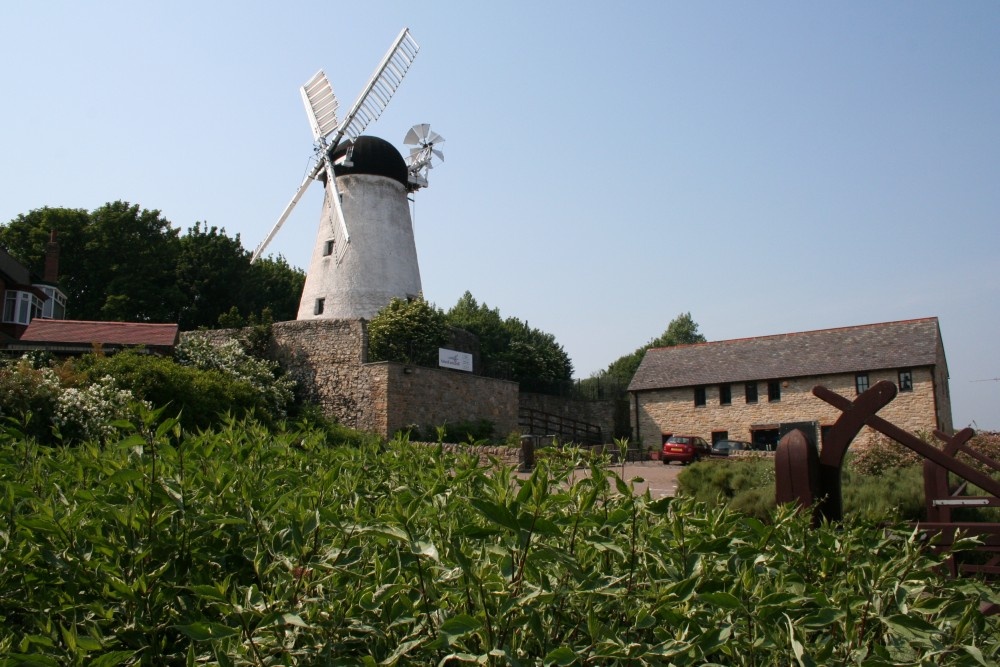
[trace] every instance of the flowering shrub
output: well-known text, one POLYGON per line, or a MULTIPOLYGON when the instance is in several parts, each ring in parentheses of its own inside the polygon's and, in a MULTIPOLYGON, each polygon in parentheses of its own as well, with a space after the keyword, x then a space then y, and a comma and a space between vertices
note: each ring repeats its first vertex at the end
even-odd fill
POLYGON ((202 370, 213 370, 218 371, 237 381, 250 385, 256 393, 262 397, 270 409, 278 416, 285 416, 287 408, 294 398, 295 381, 286 375, 281 375, 279 365, 274 362, 249 355, 237 339, 229 339, 220 345, 213 344, 203 337, 188 337, 175 348, 175 358, 179 364, 193 366, 202 370))
MULTIPOLYGON (((105 375, 96 382, 82 388, 66 388, 58 396, 53 422, 63 438, 73 441, 91 441, 106 442, 115 434, 114 421, 127 418, 132 415, 137 400, 130 391, 118 388, 114 378, 105 375)), ((148 403, 143 403, 144 407, 151 408, 148 403)))
POLYGON ((131 416, 135 398, 131 391, 119 388, 113 378, 106 376, 93 383, 84 383, 78 387, 64 378, 76 378, 69 362, 53 366, 36 367, 38 360, 27 357, 0 367, 0 416, 21 421, 25 433, 42 441, 50 439, 54 426, 63 442, 77 442, 91 440, 105 442, 113 433, 112 421, 131 416))

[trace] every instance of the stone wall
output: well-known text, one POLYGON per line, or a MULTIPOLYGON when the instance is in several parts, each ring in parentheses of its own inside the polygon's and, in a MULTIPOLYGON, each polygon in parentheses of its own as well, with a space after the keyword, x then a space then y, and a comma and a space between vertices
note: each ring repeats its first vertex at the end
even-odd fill
MULTIPOLYGON (((761 428, 778 428, 779 424, 797 422, 818 422, 821 427, 832 425, 842 412, 812 395, 812 388, 820 384, 852 400, 856 398, 854 373, 848 374, 782 379, 780 401, 768 402, 767 382, 758 382, 758 403, 746 404, 743 383, 732 384, 731 405, 720 405, 718 386, 707 386, 705 406, 694 406, 694 387, 639 392, 631 407, 633 424, 638 416, 639 435, 645 445, 658 446, 664 433, 701 436, 711 443, 713 432, 725 431, 729 439, 752 441, 752 431, 761 428)), ((937 401, 932 367, 912 369, 913 391, 899 392, 893 401, 878 413, 881 417, 912 433, 920 431, 929 432, 938 427, 937 401)), ((868 372, 870 386, 881 380, 898 381, 897 370, 868 372)), ((862 447, 876 434, 866 427, 855 441, 862 447)))
POLYGON ((384 429, 379 431, 389 435, 415 425, 424 430, 429 426, 439 426, 449 423, 489 420, 494 426, 494 437, 503 438, 517 429, 518 383, 473 375, 462 371, 422 367, 394 362, 382 362, 367 365, 379 379, 379 384, 387 388, 387 406, 384 429))
MULTIPOLYGON (((411 425, 435 426, 450 422, 488 420, 493 423, 495 436, 502 438, 517 429, 518 387, 516 383, 477 376, 458 371, 422 367, 391 362, 367 363, 367 322, 361 319, 345 320, 316 319, 275 323, 272 327, 272 339, 269 354, 299 384, 303 397, 319 405, 325 414, 348 427, 389 437, 411 425)), ((201 336, 218 343, 241 334, 238 330, 190 331, 184 336, 201 336)))

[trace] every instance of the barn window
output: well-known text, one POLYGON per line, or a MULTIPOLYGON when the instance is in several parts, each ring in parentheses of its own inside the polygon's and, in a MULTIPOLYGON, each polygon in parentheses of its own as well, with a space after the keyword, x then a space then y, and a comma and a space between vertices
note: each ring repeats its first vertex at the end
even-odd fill
POLYGON ((719 399, 720 405, 730 405, 732 401, 731 392, 731 388, 730 384, 719 384, 719 399))
POLYGON ((745 385, 745 399, 747 404, 756 404, 758 401, 758 393, 757 382, 747 382, 745 385))
POLYGON ((908 369, 900 370, 898 374, 898 385, 900 391, 913 391, 913 386, 912 371, 908 369))
POLYGON ((779 380, 772 380, 768 382, 768 402, 777 402, 781 400, 781 386, 779 380))
POLYGON ((697 407, 706 405, 706 391, 705 387, 694 387, 694 405, 697 407))

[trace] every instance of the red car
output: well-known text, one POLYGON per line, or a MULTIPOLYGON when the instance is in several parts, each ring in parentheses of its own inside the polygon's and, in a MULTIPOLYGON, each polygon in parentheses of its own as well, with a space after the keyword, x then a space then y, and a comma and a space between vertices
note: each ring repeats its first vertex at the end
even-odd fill
POLYGON ((663 464, 667 465, 673 461, 680 461, 682 465, 709 457, 711 453, 711 447, 703 438, 695 436, 672 435, 664 442, 660 457, 663 464))

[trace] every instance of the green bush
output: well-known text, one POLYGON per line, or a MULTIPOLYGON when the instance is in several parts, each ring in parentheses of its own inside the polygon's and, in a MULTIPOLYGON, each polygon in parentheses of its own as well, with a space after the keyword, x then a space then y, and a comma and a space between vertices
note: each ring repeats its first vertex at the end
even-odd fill
MULTIPOLYGON (((764 520, 775 507, 774 459, 741 457, 701 462, 689 466, 678 475, 678 494, 703 502, 711 506, 724 505, 745 514, 764 520)), ((901 468, 888 468, 879 475, 864 475, 849 467, 842 475, 842 496, 845 515, 862 517, 873 522, 891 520, 916 521, 926 518, 922 471, 920 465, 901 468)))
POLYGON ((991 664, 1000 650, 1000 619, 982 616, 979 603, 999 597, 980 583, 942 579, 939 559, 905 526, 887 528, 857 521, 811 530, 808 516, 780 509, 763 522, 723 508, 712 509, 688 499, 650 500, 602 465, 581 476, 566 466, 540 464, 527 479, 479 466, 479 458, 396 442, 329 448, 324 432, 266 430, 256 423, 228 423, 211 432, 190 433, 171 420, 149 412, 103 449, 87 443, 76 448, 48 448, 7 433, 0 452, 0 665, 315 665, 320 664, 413 665, 702 665, 958 665, 991 664))
POLYGON ((179 417, 185 428, 206 428, 221 421, 228 415, 240 418, 253 414, 267 422, 272 422, 281 416, 273 411, 270 401, 249 382, 239 380, 220 370, 202 370, 193 366, 181 365, 168 358, 127 351, 108 357, 89 356, 81 360, 81 365, 92 380, 109 375, 138 397, 158 407, 165 407, 170 415, 179 417))

